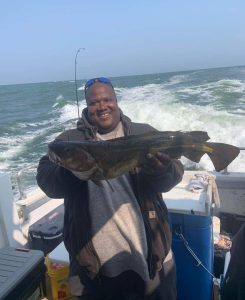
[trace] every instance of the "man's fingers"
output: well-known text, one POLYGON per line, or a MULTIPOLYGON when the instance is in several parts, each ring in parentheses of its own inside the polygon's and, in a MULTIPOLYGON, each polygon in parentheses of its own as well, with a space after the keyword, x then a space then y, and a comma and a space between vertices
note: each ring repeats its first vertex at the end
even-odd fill
POLYGON ((150 165, 157 167, 166 166, 171 162, 170 156, 164 153, 158 152, 157 152, 155 156, 150 153, 149 152, 146 156, 150 165))
POLYGON ((170 159, 169 155, 165 154, 166 153, 157 152, 156 157, 157 155, 158 161, 159 159, 161 163, 165 166, 169 165, 171 162, 171 157, 170 159))
POLYGON ((149 152, 146 156, 148 160, 148 165, 149 165, 153 167, 159 167, 163 164, 162 163, 156 156, 154 156, 150 153, 149 152))
POLYGON ((168 167, 171 163, 171 158, 167 154, 159 152, 158 152, 154 155, 150 153, 147 153, 146 157, 147 159, 146 163, 142 166, 143 171, 149 174, 159 174, 166 171, 168 167))

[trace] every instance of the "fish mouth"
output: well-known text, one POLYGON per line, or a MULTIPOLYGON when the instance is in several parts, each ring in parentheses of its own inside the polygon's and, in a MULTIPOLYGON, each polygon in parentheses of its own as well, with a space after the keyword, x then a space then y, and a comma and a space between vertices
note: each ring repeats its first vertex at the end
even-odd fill
POLYGON ((48 153, 49 159, 56 164, 61 165, 62 165, 62 161, 60 157, 56 155, 53 151, 49 150, 48 153))

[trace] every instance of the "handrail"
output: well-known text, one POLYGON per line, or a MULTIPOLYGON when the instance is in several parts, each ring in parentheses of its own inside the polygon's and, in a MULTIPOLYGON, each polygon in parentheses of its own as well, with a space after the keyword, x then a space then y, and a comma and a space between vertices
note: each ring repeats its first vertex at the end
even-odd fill
POLYGON ((20 193, 19 200, 24 199, 26 198, 26 194, 23 192, 21 182, 20 177, 23 171, 23 169, 21 170, 17 173, 17 184, 19 192, 20 193))
POLYGON ((21 178, 20 178, 23 172, 28 170, 29 168, 29 170, 33 168, 33 165, 32 167, 30 166, 24 169, 22 169, 19 171, 18 172, 16 177, 17 181, 17 185, 20 195, 18 200, 21 200, 26 198, 27 197, 23 190, 23 187, 21 182, 21 178))

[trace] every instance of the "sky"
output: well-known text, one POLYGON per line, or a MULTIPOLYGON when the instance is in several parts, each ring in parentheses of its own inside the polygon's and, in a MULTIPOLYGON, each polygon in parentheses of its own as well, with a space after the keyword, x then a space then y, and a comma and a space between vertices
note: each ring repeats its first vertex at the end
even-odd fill
POLYGON ((245 0, 239 0, 137 0, 95 0, 91 1, 77 0, 42 0, 38 1, 28 0, 12 0, 6 1, 0 0, 0 85, 9 84, 70 80, 74 80, 75 58, 78 49, 82 48, 77 57, 77 79, 85 79, 100 76, 108 77, 160 73, 188 70, 245 65, 245 0))

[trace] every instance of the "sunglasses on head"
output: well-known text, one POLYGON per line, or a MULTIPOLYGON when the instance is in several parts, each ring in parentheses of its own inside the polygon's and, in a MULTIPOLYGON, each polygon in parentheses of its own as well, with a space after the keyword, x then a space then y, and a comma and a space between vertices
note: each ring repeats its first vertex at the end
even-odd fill
POLYGON ((85 91, 86 93, 87 89, 97 82, 108 84, 112 86, 111 81, 108 79, 104 77, 100 77, 98 78, 94 78, 87 81, 85 85, 85 91))

